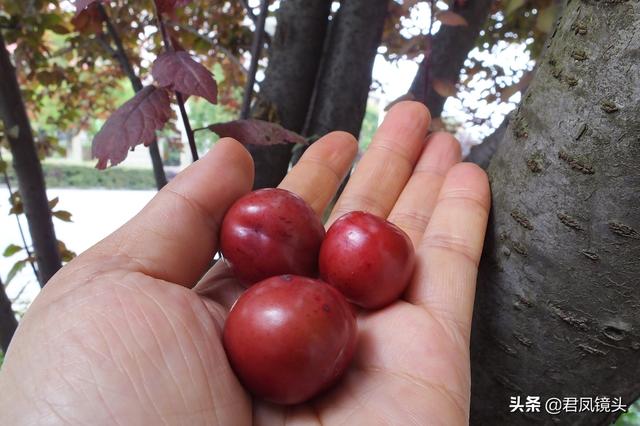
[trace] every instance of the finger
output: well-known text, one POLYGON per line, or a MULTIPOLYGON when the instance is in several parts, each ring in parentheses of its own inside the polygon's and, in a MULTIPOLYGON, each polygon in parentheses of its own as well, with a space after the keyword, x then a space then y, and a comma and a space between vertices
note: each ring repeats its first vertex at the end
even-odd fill
POLYGON ((245 289, 236 278, 227 262, 220 260, 206 273, 193 289, 197 293, 202 296, 212 300, 229 310, 245 289))
POLYGON ((397 225, 407 233, 416 247, 421 239, 434 209, 439 192, 445 177, 450 168, 460 161, 461 153, 459 142, 450 134, 445 132, 437 132, 430 136, 410 179, 400 195, 389 216, 388 220, 397 225))
MULTIPOLYGON (((320 139, 308 148, 300 160, 285 177, 279 187, 294 192, 306 200, 319 215, 323 213, 327 205, 336 192, 339 185, 344 178, 352 164, 358 149, 356 139, 347 132, 333 132, 320 139)), ((217 262, 215 266, 200 280, 194 289, 199 294, 216 301, 228 310, 242 293, 244 289, 234 277, 226 262, 217 262)))
POLYGON ((328 222, 328 226, 341 215, 354 210, 361 210, 386 218, 400 193, 411 175, 415 164, 423 148, 430 122, 430 116, 427 109, 423 104, 416 102, 400 102, 389 111, 384 121, 376 133, 370 146, 359 163, 354 173, 337 203, 328 222))
POLYGON ((309 147, 299 161, 285 177, 278 187, 286 189, 299 195, 321 216, 353 163, 358 149, 357 140, 350 134, 346 132, 333 132, 320 139, 309 147))
POLYGON ((92 254, 122 257, 130 269, 139 271, 153 277, 191 287, 203 274, 217 249, 218 230, 225 212, 237 198, 250 191, 253 180, 253 163, 250 155, 240 143, 232 139, 226 138, 220 140, 208 154, 181 173, 155 196, 143 210, 126 224, 91 250, 92 254))
POLYGON ((482 250, 490 206, 490 192, 487 176, 483 170, 471 163, 462 163, 453 167, 447 175, 441 189, 436 206, 423 238, 417 250, 418 259, 414 281, 405 296, 409 302, 425 306, 433 315, 446 322, 456 324, 467 338, 470 330, 478 266, 482 250))

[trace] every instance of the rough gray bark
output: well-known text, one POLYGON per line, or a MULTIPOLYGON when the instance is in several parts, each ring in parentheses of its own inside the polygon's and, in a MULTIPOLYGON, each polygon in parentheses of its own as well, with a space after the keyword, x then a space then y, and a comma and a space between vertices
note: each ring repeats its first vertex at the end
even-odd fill
POLYGON ((30 124, 20 91, 14 68, 0 32, 0 117, 3 121, 13 159, 13 165, 18 181, 18 187, 22 200, 29 228, 38 267, 39 282, 42 287, 61 267, 61 261, 46 192, 45 184, 41 166, 36 150, 30 124))
MULTIPOLYGON (((252 115, 257 118, 273 121, 277 120, 287 129, 300 133, 304 125, 318 71, 330 10, 331 0, 284 0, 278 10, 276 34, 271 43, 269 61, 264 80, 261 84, 261 90, 252 115)), ((292 147, 287 144, 267 147, 248 146, 254 160, 256 172, 254 188, 274 187, 278 185, 288 170, 292 147)))
POLYGON ((18 323, 12 308, 11 302, 6 293, 4 285, 0 278, 0 349, 6 354, 10 342, 17 328, 18 323))
POLYGON ((620 396, 627 405, 640 395, 640 156, 640 3, 636 1, 567 0, 563 14, 531 85, 489 167, 493 196, 493 211, 479 277, 472 337, 472 424, 608 424, 618 413, 568 413, 552 416, 543 413, 509 414, 509 396, 537 395, 543 398, 571 396, 620 396))
MULTIPOLYGON (((464 2, 454 2, 452 11, 462 16, 467 20, 469 26, 442 26, 439 32, 434 35, 432 43, 432 50, 429 59, 429 80, 438 79, 447 81, 458 82, 461 71, 469 52, 474 46, 480 31, 488 18, 493 0, 468 0, 464 2)), ((416 100, 424 103, 429 109, 433 117, 440 117, 446 99, 433 90, 430 84, 425 91, 426 78, 425 73, 427 64, 423 59, 409 92, 413 94, 416 100)))
POLYGON ((331 25, 330 35, 325 48, 325 56, 315 91, 314 103, 312 107, 307 134, 314 135, 323 135, 334 130, 341 130, 349 132, 358 138, 364 116, 371 83, 372 68, 380 41, 388 8, 388 0, 350 0, 342 3, 331 25))
POLYGON ((464 161, 476 164, 485 170, 489 167, 490 162, 506 132, 510 119, 510 115, 507 115, 499 127, 490 135, 485 138, 480 144, 473 146, 464 161))

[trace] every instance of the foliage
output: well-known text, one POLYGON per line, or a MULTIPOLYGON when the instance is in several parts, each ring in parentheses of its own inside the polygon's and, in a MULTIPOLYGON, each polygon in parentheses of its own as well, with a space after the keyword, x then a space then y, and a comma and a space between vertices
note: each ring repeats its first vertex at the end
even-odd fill
POLYGON ((296 143, 306 145, 307 143, 306 139, 299 135, 284 128, 278 124, 255 119, 248 119, 244 120, 236 120, 224 123, 214 123, 207 128, 221 137, 230 137, 247 144, 268 146, 277 144, 290 143, 294 144, 296 143))
POLYGON ((190 95, 201 96, 213 104, 217 104, 217 84, 211 73, 204 66, 197 62, 187 53, 183 51, 176 51, 162 53, 154 63, 152 74, 157 83, 160 87, 167 88, 181 93, 185 95, 190 95))
POLYGON ((630 406, 628 412, 619 417, 613 426, 640 426, 640 399, 634 403, 634 404, 630 406))
MULTIPOLYGON (((217 83, 208 69, 198 62, 188 53, 184 51, 181 43, 169 38, 165 23, 166 15, 174 15, 177 9, 191 2, 179 0, 154 0, 158 32, 162 35, 164 52, 155 58, 151 72, 157 86, 147 86, 113 113, 93 140, 92 154, 98 159, 97 168, 105 169, 108 164, 117 165, 125 159, 129 149, 139 144, 150 145, 155 139, 155 132, 162 129, 171 116, 169 93, 174 92, 181 114, 184 127, 188 137, 193 158, 197 159, 197 146, 184 104, 183 95, 192 95, 204 98, 213 104, 217 103, 217 83)), ((280 143, 303 143, 304 139, 274 123, 253 119, 248 120, 236 120, 224 123, 217 123, 206 128, 222 136, 231 136, 243 143, 261 145, 268 145, 280 143)), ((78 13, 89 13, 91 7, 95 7, 96 1, 77 0, 76 4, 78 13)))
POLYGON ((378 111, 378 105, 371 102, 368 102, 360 134, 360 141, 359 145, 361 150, 366 150, 369 145, 378 126, 378 120, 379 116, 378 111))
MULTIPOLYGON (((494 111, 498 110, 501 103, 509 103, 515 106, 513 95, 526 89, 530 80, 533 63, 529 64, 526 70, 515 70, 486 62, 485 58, 509 54, 514 45, 524 45, 524 54, 535 60, 540 54, 547 36, 552 32, 559 10, 557 0, 495 0, 490 16, 476 41, 475 46, 464 66, 459 81, 453 82, 433 81, 433 88, 440 96, 457 98, 456 107, 467 116, 468 125, 481 125, 488 121, 494 111)), ((388 60, 413 59, 420 61, 429 48, 430 35, 443 25, 465 25, 464 19, 451 12, 457 0, 446 0, 442 2, 429 2, 417 0, 397 0, 392 2, 381 45, 381 51, 388 60), (435 22, 419 22, 413 25, 408 25, 425 7, 430 9, 435 22)))
MULTIPOLYGON (((128 167, 117 169, 109 169, 101 172, 87 165, 69 165, 56 163, 44 162, 43 169, 47 188, 113 189, 151 190, 155 188, 155 183, 152 172, 148 169, 141 169, 128 167)), ((12 181, 16 180, 11 167, 8 171, 12 181)))
POLYGON ((150 145, 156 138, 156 130, 161 130, 172 115, 169 94, 167 90, 153 86, 148 86, 135 94, 133 98, 124 104, 109 118, 94 138, 92 153, 98 160, 97 168, 105 169, 109 161, 113 167, 125 159, 129 150, 139 144, 150 145))

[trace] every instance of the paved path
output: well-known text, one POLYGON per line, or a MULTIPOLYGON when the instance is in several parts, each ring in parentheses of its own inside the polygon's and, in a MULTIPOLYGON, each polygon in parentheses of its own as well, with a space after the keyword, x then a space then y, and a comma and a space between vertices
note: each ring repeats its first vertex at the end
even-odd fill
MULTIPOLYGON (((66 210, 72 213, 72 223, 66 223, 54 218, 54 223, 58 240, 64 241, 68 248, 78 253, 82 252, 118 228, 139 211, 154 195, 156 191, 108 190, 94 189, 90 190, 70 189, 54 189, 48 191, 49 200, 59 196, 60 202, 55 209, 66 210)), ((21 245, 19 233, 14 214, 9 216, 9 192, 6 187, 0 185, 0 255, 10 243, 21 245)), ((14 306, 18 310, 24 309, 38 293, 39 287, 30 268, 25 268, 6 288, 9 297, 14 298, 24 286, 27 286, 14 306)), ((10 258, 0 257, 0 276, 5 280, 12 265, 24 255, 23 251, 10 258)), ((22 223, 29 239, 26 219, 22 215, 22 223)))

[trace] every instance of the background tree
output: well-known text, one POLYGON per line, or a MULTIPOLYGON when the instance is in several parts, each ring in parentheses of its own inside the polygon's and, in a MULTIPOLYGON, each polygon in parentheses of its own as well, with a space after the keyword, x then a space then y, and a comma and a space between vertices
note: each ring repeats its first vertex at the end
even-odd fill
MULTIPOLYGON (((538 395, 546 397, 591 394, 620 396, 628 403, 639 397, 640 347, 640 214, 638 210, 640 181, 640 65, 636 57, 640 44, 635 31, 640 25, 640 5, 636 2, 597 3, 568 1, 532 83, 495 154, 489 169, 493 195, 493 213, 479 279, 472 342, 473 401, 472 424, 500 423, 523 424, 533 421, 524 416, 509 416, 504 408, 511 395, 538 395)), ((544 423, 603 424, 610 422, 617 414, 585 412, 544 417, 544 423)))
POLYGON ((41 167, 32 134, 31 126, 23 102, 18 82, 15 76, 14 68, 6 48, 3 36, 0 31, 0 73, 3 77, 0 81, 0 117, 3 121, 5 135, 9 142, 13 159, 14 168, 17 172, 20 202, 26 215, 33 244, 34 253, 38 267, 38 279, 42 287, 61 266, 61 259, 48 201, 41 167))

